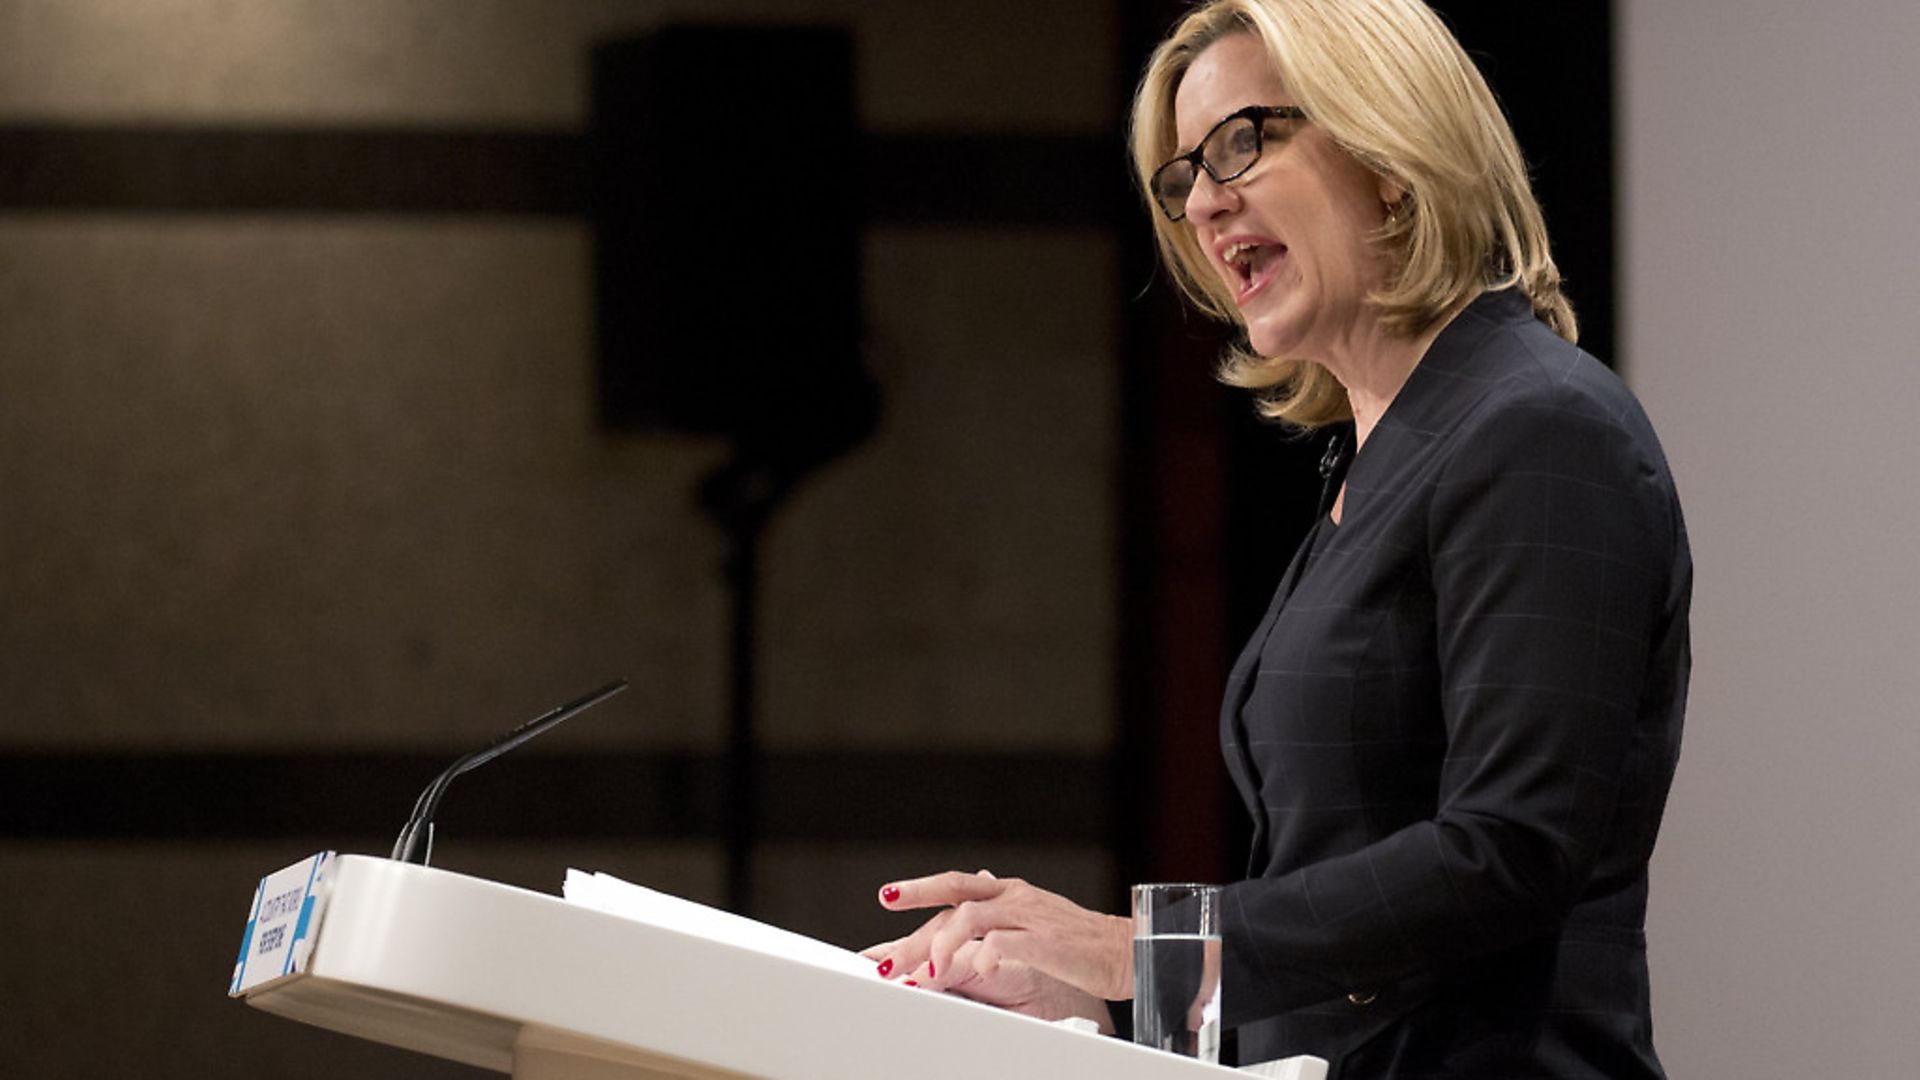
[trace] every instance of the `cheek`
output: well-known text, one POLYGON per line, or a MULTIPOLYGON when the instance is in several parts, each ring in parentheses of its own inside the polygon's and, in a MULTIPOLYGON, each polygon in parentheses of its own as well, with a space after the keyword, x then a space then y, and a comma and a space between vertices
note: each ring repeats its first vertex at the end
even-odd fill
POLYGON ((1377 276, 1365 229, 1354 223, 1329 219, 1327 227, 1316 231, 1310 264, 1323 284, 1346 292, 1365 287, 1377 276))

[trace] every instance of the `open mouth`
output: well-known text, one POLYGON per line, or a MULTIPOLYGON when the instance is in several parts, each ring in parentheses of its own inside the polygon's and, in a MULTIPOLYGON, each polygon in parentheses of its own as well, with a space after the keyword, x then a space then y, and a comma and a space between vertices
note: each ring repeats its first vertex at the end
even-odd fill
POLYGON ((1287 250, 1285 244, 1273 243, 1238 242, 1227 245, 1222 252, 1222 258, 1231 273, 1237 302, 1243 302, 1268 282, 1287 250))

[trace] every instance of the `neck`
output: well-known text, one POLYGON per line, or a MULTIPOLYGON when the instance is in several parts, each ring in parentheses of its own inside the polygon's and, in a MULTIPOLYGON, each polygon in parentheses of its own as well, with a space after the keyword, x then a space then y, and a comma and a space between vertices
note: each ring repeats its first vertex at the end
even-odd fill
POLYGON ((1364 446, 1373 429, 1436 338, 1472 298, 1468 298, 1448 309, 1431 327, 1411 339, 1389 334, 1384 326, 1374 323, 1366 334, 1335 354, 1320 361, 1346 390, 1355 425, 1355 448, 1364 446))

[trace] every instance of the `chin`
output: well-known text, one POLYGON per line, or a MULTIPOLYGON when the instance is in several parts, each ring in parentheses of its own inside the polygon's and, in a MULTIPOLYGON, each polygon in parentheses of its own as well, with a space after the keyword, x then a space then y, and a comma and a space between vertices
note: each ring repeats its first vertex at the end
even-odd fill
POLYGON ((1257 304, 1255 310, 1242 313, 1248 344, 1259 356, 1299 359, 1306 346, 1310 320, 1302 309, 1297 295, 1260 298, 1269 302, 1257 304))
POLYGON ((1251 324, 1246 327, 1248 345, 1258 355, 1268 358, 1300 359, 1301 337, 1289 329, 1251 324))

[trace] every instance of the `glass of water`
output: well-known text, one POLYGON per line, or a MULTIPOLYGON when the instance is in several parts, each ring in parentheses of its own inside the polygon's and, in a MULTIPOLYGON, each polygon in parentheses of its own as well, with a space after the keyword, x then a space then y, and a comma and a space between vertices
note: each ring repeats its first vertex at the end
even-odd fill
POLYGON ((1219 1061, 1222 945, 1219 922, 1220 886, 1196 884, 1143 884, 1132 887, 1132 911, 1134 962, 1134 1039, 1138 1043, 1212 1063, 1219 1061))

